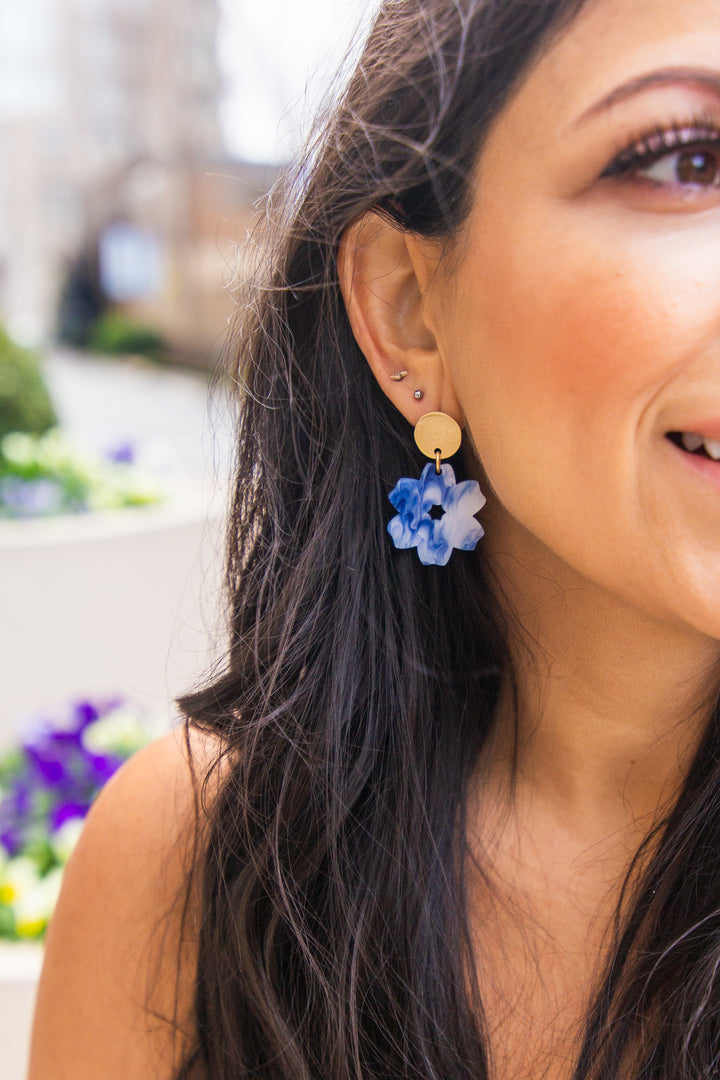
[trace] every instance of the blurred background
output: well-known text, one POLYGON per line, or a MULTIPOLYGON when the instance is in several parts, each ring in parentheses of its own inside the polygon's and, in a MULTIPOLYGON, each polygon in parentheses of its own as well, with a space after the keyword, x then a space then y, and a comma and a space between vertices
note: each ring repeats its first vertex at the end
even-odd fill
POLYGON ((203 367, 216 348, 231 302, 222 287, 231 252, 253 220, 253 204, 273 180, 278 165, 292 158, 306 125, 347 48, 354 28, 374 6, 359 0, 171 0, 0 0, 0 314, 10 335, 23 343, 109 344, 97 320, 113 311, 154 331, 175 358, 203 367))
POLYGON ((262 210, 262 198, 297 149, 349 48, 360 41, 376 4, 360 0, 57 0, 0 0, 0 600, 3 612, 0 633, 0 748, 12 741, 35 712, 79 695, 126 694, 172 719, 172 698, 201 676, 222 645, 222 523, 232 442, 232 422, 218 365, 234 306, 234 287, 244 276, 244 244, 262 210))
POLYGON ((222 587, 224 521, 232 456, 233 416, 220 361, 237 284, 244 276, 244 247, 270 186, 295 154, 349 47, 354 56, 376 5, 371 0, 0 0, 0 765, 0 1055, 3 1080, 21 1080, 42 941, 64 867, 96 791, 133 750, 177 721, 173 698, 200 682, 225 651, 222 587))

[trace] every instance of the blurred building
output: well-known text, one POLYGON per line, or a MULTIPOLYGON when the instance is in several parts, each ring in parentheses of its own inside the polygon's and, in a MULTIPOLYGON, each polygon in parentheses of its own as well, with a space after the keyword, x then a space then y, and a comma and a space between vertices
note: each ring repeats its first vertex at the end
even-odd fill
POLYGON ((269 166, 238 162, 195 164, 183 170, 165 169, 148 161, 137 164, 119 178, 116 189, 107 193, 107 211, 98 238, 98 267, 103 293, 136 322, 156 329, 178 360, 201 366, 214 360, 221 349, 235 302, 227 287, 244 275, 244 242, 258 220, 257 202, 270 189, 278 171, 269 166))
MULTIPOLYGON (((219 15, 216 0, 0 0, 0 252, 0 317, 19 338, 42 340, 51 336, 55 326, 58 298, 69 267, 81 257, 101 259, 114 302, 155 304, 171 327, 173 301, 187 323, 193 310, 182 277, 182 264, 192 264, 192 248, 210 243, 206 221, 200 241, 194 234, 197 222, 214 211, 198 212, 198 191, 208 188, 207 176, 223 176, 226 171, 218 116, 221 91, 216 44, 219 15)), ((196 327, 187 333, 189 348, 208 337, 196 327)), ((218 248, 213 256, 218 265, 224 257, 218 248)))

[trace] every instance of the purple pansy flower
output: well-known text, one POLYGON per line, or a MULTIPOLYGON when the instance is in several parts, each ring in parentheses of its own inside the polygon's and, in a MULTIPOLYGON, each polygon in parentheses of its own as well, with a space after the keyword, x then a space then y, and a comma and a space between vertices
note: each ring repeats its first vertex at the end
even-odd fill
POLYGON ((99 786, 107 782, 118 769, 122 763, 122 760, 112 755, 107 755, 89 754, 86 759, 88 764, 92 771, 93 782, 99 786))
POLYGON ((472 551, 485 532, 474 516, 486 502, 476 481, 470 480, 456 483, 454 469, 448 464, 443 464, 438 475, 435 463, 427 463, 419 479, 401 478, 388 497, 398 513, 388 524, 387 528, 396 548, 404 549, 416 547, 421 562, 425 565, 446 565, 454 548, 472 551))
POLYGON ((62 486, 57 480, 42 478, 25 479, 13 476, 5 476, 0 479, 0 502, 3 506, 5 515, 13 517, 40 517, 58 514, 62 510, 64 497, 62 486))
POLYGON ((14 827, 10 825, 6 827, 0 826, 0 844, 4 849, 7 856, 12 857, 16 855, 21 849, 22 845, 22 835, 19 827, 14 827))
POLYGON ((17 763, 3 782, 4 790, 0 799, 0 845, 9 856, 17 854, 42 821, 52 833, 71 817, 85 817, 96 794, 120 766, 127 754, 112 749, 94 750, 86 747, 83 741, 85 732, 99 721, 104 721, 123 706, 122 699, 115 698, 97 704, 82 699, 60 710, 54 719, 38 717, 23 741, 17 763))
POLYGON ((123 442, 107 450, 105 454, 106 460, 116 464, 133 464, 136 459, 135 447, 129 442, 123 442))
POLYGON ((54 907, 63 869, 81 833, 86 816, 100 789, 128 757, 148 741, 149 735, 136 709, 119 698, 96 702, 80 700, 60 709, 53 717, 38 716, 21 745, 0 756, 0 857, 2 885, 0 900, 0 939, 42 938, 54 907))
MULTIPOLYGON (((71 706, 73 719, 77 730, 81 731, 88 725, 92 723, 99 718, 100 714, 98 707, 90 701, 77 701, 71 706)), ((113 699, 107 703, 107 710, 117 707, 121 704, 121 699, 113 699)))
POLYGON ((51 810, 50 821, 50 827, 52 831, 56 831, 68 820, 74 818, 84 818, 87 814, 90 806, 89 802, 66 801, 60 804, 51 810))

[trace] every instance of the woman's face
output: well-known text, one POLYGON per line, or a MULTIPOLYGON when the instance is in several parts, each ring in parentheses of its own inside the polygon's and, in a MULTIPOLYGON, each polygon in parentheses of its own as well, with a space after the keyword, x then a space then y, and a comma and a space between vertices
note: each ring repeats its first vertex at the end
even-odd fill
POLYGON ((442 264, 426 293, 427 312, 484 469, 498 499, 484 519, 491 554, 509 545, 516 559, 542 555, 652 616, 720 638, 720 460, 720 410, 720 1, 709 0, 593 0, 533 69, 495 122, 478 164, 475 202, 452 257, 442 264))

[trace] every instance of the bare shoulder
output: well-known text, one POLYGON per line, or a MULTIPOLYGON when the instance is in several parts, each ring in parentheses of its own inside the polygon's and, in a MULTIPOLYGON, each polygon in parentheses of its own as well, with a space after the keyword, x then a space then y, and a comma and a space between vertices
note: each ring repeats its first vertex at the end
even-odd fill
MULTIPOLYGON (((182 729, 176 729, 140 750, 116 773, 93 804, 78 845, 66 869, 61 895, 49 930, 34 1022, 29 1080, 146 1080, 147 1076, 170 1080, 192 1036, 191 1011, 197 945, 198 897, 191 873, 198 855, 200 789, 220 746, 213 736, 191 733, 189 754, 182 729)), ((212 773, 205 797, 210 801, 222 776, 212 773)))

